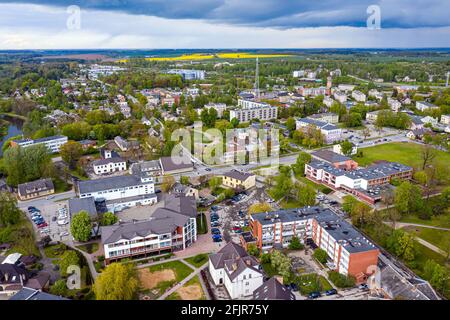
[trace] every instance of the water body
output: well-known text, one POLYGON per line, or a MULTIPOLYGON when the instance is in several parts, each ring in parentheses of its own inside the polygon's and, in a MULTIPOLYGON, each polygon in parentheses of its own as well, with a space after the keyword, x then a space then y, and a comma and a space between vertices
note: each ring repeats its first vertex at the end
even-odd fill
POLYGON ((23 124, 23 120, 11 117, 5 116, 0 116, 1 119, 5 120, 9 123, 8 127, 8 131, 7 135, 0 137, 0 158, 3 154, 2 153, 2 148, 4 144, 5 141, 14 136, 21 135, 22 133, 23 124))

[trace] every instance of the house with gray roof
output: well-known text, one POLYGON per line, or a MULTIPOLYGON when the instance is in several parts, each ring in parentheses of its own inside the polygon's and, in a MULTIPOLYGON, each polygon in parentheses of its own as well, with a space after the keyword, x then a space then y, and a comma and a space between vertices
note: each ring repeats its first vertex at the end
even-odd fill
POLYGON ((9 300, 27 300, 52 301, 69 300, 69 299, 59 296, 54 295, 31 288, 25 287, 22 288, 22 289, 12 296, 9 300))
POLYGON ((222 185, 229 188, 247 190, 252 188, 256 186, 256 176, 250 173, 241 171, 234 169, 231 170, 222 174, 222 185))
POLYGON ((104 247, 105 259, 106 263, 110 263, 124 258, 128 258, 153 255, 168 252, 183 250, 192 245, 197 239, 197 231, 196 220, 197 214, 195 197, 175 196, 172 195, 166 199, 166 203, 164 207, 156 209, 149 219, 143 220, 135 220, 108 226, 101 227, 101 240, 104 247))
POLYGON ((330 144, 342 140, 342 129, 333 124, 309 118, 302 118, 300 119, 296 119, 296 128, 297 130, 301 129, 304 130, 309 127, 313 127, 320 130, 324 137, 325 143, 330 144))
POLYGON ((220 250, 216 253, 209 256, 209 265, 208 269, 215 285, 225 287, 231 299, 236 299, 251 296, 255 290, 257 288, 263 284, 263 274, 259 262, 255 257, 248 255, 248 254, 243 247, 233 242, 229 242, 220 250))
POLYGON ((296 300, 294 295, 291 290, 282 284, 274 277, 272 277, 264 283, 258 288, 253 292, 253 299, 256 300, 296 300))
POLYGON ((18 196, 20 200, 27 200, 36 198, 49 195, 55 193, 54 185, 51 179, 41 179, 38 180, 21 184, 18 185, 18 196))
POLYGON ((96 218, 98 213, 96 208, 95 201, 93 197, 88 197, 86 198, 77 198, 69 199, 68 203, 69 207, 69 212, 71 216, 73 216, 81 211, 87 211, 91 218, 96 218))

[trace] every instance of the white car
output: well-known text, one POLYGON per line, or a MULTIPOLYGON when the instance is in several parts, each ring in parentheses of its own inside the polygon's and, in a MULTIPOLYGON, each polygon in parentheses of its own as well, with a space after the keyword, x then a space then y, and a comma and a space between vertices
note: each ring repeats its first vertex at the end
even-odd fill
POLYGON ((62 220, 58 220, 57 223, 59 225, 64 225, 68 224, 68 221, 64 219, 60 219, 62 220))
POLYGON ((60 237, 68 236, 69 234, 69 232, 65 231, 60 233, 60 237))

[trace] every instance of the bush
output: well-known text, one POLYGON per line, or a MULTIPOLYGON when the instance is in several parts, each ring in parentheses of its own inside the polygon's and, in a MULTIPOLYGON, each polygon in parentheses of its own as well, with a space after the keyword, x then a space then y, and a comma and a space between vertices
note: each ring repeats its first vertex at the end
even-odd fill
POLYGON ((347 288, 355 286, 356 281, 354 277, 350 275, 348 276, 341 274, 336 271, 331 271, 327 274, 329 274, 329 280, 333 282, 338 288, 347 288))
POLYGON ((315 250, 313 254, 314 258, 318 260, 319 262, 323 264, 327 262, 328 254, 327 256, 327 252, 322 249, 319 248, 315 250))
POLYGON ((291 241, 288 247, 291 250, 301 250, 305 247, 304 246, 300 241, 298 237, 294 236, 291 241))

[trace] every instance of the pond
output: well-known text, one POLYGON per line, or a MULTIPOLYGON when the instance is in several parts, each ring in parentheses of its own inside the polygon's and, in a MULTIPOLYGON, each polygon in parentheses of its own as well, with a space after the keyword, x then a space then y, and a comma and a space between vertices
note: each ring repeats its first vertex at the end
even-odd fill
POLYGON ((8 123, 8 130, 6 135, 0 137, 0 156, 2 156, 2 148, 5 141, 14 136, 20 135, 22 134, 23 120, 7 116, 4 116, 0 115, 0 119, 6 120, 8 123))

